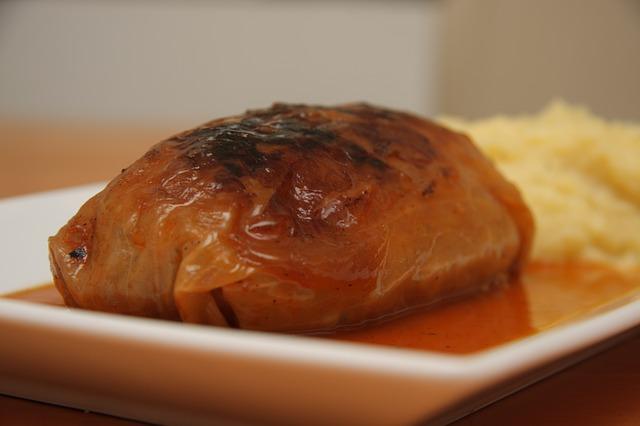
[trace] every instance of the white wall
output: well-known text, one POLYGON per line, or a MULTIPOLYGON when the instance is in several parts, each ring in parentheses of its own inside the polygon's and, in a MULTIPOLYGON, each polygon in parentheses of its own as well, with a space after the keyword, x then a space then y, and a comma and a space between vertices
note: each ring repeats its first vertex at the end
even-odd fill
POLYGON ((569 101, 586 105, 594 111, 607 117, 640 121, 640 0, 449 0, 444 3, 443 52, 440 107, 445 112, 474 117, 498 113, 519 113, 536 111, 554 97, 563 97, 569 101))
POLYGON ((268 105, 274 101, 329 103, 364 100, 427 114, 436 112, 436 67, 441 9, 439 1, 270 1, 266 0, 214 1, 148 1, 16 0, 0 3, 0 117, 14 117, 186 122, 194 124, 210 118, 268 105))

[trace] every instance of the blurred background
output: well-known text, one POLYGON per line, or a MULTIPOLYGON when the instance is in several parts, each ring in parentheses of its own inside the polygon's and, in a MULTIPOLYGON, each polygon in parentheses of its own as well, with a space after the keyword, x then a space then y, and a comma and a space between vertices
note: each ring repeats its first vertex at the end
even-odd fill
POLYGON ((299 0, 158 0, 6 0, 0 2, 0 149, 4 159, 0 176, 0 197, 19 192, 10 177, 22 171, 22 189, 37 190, 108 178, 155 142, 171 134, 218 116, 234 114, 280 101, 328 104, 362 100, 432 116, 443 113, 475 118, 494 114, 535 112, 556 97, 583 104, 604 117, 640 120, 640 0, 375 0, 299 0))

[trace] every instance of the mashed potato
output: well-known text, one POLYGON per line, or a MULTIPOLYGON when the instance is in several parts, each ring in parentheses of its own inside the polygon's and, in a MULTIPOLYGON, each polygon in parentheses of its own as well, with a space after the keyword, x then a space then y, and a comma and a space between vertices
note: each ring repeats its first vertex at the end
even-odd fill
POLYGON ((543 260, 587 260, 602 261, 624 267, 640 266, 640 124, 605 121, 584 109, 556 101, 538 115, 517 117, 498 117, 476 121, 466 121, 454 118, 442 118, 442 122, 450 127, 469 134, 505 175, 520 188, 534 215, 537 229, 532 257, 543 260))

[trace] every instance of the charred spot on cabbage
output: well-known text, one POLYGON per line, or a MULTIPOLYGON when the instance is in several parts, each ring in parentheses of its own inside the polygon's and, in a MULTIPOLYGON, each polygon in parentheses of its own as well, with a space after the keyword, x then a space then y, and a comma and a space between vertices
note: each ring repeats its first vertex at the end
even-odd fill
POLYGON ((82 246, 80 246, 68 253, 69 257, 76 260, 84 260, 87 256, 87 251, 86 247, 82 246))
MULTIPOLYGON (((183 150, 184 156, 196 167, 207 167, 220 164, 232 175, 239 177, 255 174, 258 170, 281 160, 283 151, 291 151, 299 155, 312 154, 316 151, 321 151, 346 160, 357 166, 367 165, 380 171, 389 168, 387 164, 376 155, 340 136, 340 129, 346 127, 353 127, 353 123, 333 122, 317 114, 310 116, 294 106, 278 104, 270 109, 248 112, 249 116, 238 121, 212 122, 188 132, 180 134, 171 139, 183 150)), ((371 137, 375 152, 379 152, 378 145, 388 145, 389 141, 371 137)), ((370 135, 377 134, 372 126, 370 135)))

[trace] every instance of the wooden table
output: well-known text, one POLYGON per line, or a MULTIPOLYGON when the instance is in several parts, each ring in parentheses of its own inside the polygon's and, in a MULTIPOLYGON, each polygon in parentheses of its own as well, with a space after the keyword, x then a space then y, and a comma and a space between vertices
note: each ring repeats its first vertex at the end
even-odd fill
MULTIPOLYGON (((150 127, 112 125, 42 124, 10 122, 0 122, 0 197, 4 197, 109 179, 139 156, 153 143, 179 130, 179 125, 150 127)), ((458 426, 529 425, 640 426, 640 327, 632 337, 603 353, 525 389, 455 423, 458 426)), ((139 423, 0 395, 0 425, 86 425, 133 425, 139 423)))

